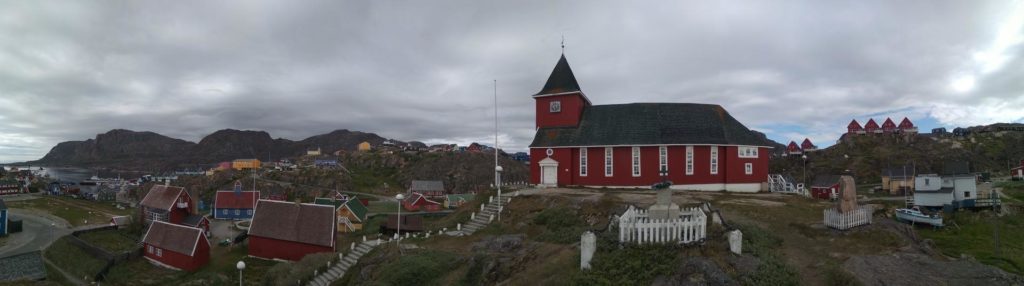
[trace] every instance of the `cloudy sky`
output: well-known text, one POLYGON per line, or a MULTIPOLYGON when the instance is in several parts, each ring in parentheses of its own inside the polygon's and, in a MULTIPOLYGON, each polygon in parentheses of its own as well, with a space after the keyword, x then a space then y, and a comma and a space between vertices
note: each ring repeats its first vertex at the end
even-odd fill
POLYGON ((560 42, 565 35, 565 52, 586 95, 596 104, 639 102, 693 102, 721 104, 742 122, 782 143, 807 137, 823 146, 835 141, 851 119, 908 117, 924 129, 1022 121, 1024 112, 1024 1, 615 1, 464 1, 197 1, 190 3, 159 1, 3 1, 0 5, 0 162, 38 159, 61 140, 84 140, 114 128, 151 131, 196 142, 213 131, 225 128, 266 130, 273 136, 296 140, 337 129, 371 131, 393 139, 461 143, 493 141, 493 79, 497 82, 502 146, 514 150, 525 150, 533 135, 533 100, 561 53, 560 42))

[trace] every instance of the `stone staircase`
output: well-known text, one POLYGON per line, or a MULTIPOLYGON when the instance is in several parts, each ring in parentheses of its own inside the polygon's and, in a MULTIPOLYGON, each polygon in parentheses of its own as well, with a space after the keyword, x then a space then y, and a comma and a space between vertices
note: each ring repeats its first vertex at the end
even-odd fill
POLYGON ((343 277, 348 269, 352 266, 356 264, 361 257, 380 244, 379 240, 372 240, 360 244, 353 250, 343 257, 341 261, 333 265, 326 271, 317 276, 306 285, 321 286, 325 286, 329 285, 334 281, 343 277))
POLYGON ((495 197, 492 202, 486 204, 480 212, 475 214, 474 218, 464 226, 461 230, 464 235, 469 235, 483 228, 492 221, 492 218, 497 219, 499 208, 509 203, 510 194, 504 194, 500 197, 495 197))

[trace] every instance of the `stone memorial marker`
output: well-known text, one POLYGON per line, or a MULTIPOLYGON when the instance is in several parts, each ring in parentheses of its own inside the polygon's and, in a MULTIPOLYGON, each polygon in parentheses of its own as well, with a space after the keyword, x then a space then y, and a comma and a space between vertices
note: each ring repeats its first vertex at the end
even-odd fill
POLYGON ((587 270, 591 269, 590 261, 591 261, 596 250, 596 237, 593 232, 587 231, 581 235, 581 242, 580 246, 581 252, 581 262, 580 267, 587 270))
POLYGON ((651 206, 648 210, 650 219, 675 219, 680 217, 680 207, 676 204, 672 202, 672 190, 665 188, 667 189, 657 190, 657 199, 656 204, 651 206))

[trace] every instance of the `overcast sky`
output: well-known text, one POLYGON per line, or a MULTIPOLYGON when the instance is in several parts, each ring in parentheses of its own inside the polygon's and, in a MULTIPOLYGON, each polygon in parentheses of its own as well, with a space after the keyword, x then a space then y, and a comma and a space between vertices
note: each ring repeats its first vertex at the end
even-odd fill
POLYGON ((808 137, 820 145, 832 145, 852 118, 864 123, 870 117, 909 117, 924 129, 1022 121, 1024 110, 1024 1, 620 1, 599 4, 594 1, 270 1, 3 1, 0 5, 0 162, 38 159, 59 141, 88 139, 114 128, 154 132, 195 142, 211 132, 225 128, 267 130, 272 136, 297 140, 338 129, 374 132, 391 139, 462 143, 493 141, 493 80, 497 80, 502 148, 525 151, 533 136, 533 99, 561 54, 560 41, 565 35, 565 53, 582 88, 594 104, 641 102, 692 102, 720 104, 745 125, 783 143, 808 137))

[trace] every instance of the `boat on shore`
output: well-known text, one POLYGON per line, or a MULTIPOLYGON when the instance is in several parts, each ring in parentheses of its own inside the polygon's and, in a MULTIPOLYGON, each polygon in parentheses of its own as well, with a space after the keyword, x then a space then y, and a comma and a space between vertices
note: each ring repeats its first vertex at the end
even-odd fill
POLYGON ((916 206, 910 209, 900 208, 902 209, 896 209, 896 216, 898 220, 908 222, 912 224, 916 224, 919 223, 931 225, 937 227, 943 227, 943 220, 941 216, 933 214, 926 214, 920 211, 920 209, 916 206))

